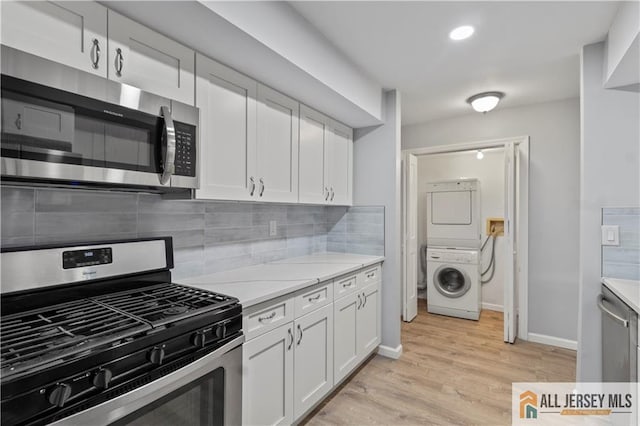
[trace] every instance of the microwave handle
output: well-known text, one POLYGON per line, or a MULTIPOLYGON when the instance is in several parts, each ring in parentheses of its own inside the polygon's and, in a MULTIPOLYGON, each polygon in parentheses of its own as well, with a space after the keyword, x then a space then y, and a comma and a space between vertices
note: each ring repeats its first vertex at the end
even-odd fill
POLYGON ((164 122, 166 138, 164 141, 165 145, 163 150, 165 155, 163 159, 163 170, 160 179, 160 183, 164 185, 168 183, 175 170, 176 139, 175 127, 173 121, 170 110, 168 106, 162 106, 161 109, 162 116, 164 117, 164 122))

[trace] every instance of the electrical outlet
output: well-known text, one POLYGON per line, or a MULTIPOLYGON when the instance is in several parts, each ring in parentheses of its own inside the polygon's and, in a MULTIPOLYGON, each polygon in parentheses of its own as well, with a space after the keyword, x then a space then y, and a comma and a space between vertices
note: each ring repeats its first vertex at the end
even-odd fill
POLYGON ((619 239, 619 226, 615 225, 602 225, 601 230, 601 244, 604 246, 620 246, 619 239))
POLYGON ((272 236, 276 236, 277 234, 277 222, 274 220, 273 220, 269 222, 269 235, 272 236))

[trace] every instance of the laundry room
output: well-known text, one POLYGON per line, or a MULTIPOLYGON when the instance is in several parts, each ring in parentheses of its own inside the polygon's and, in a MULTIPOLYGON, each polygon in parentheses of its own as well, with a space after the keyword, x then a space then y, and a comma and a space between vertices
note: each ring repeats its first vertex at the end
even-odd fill
POLYGON ((418 298, 427 299, 428 312, 473 320, 480 319, 482 310, 503 312, 504 307, 505 255, 506 246, 504 236, 505 198, 505 148, 501 147, 429 154, 417 156, 417 240, 419 257, 418 270, 418 298))

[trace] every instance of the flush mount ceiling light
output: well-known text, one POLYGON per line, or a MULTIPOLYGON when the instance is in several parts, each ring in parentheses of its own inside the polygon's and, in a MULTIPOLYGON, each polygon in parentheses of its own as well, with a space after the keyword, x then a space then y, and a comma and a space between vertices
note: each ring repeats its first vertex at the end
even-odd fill
POLYGON ((476 156, 478 160, 480 160, 484 158, 484 155, 482 151, 480 150, 478 150, 476 156))
POLYGON ((455 41, 463 40, 469 38, 474 33, 474 29, 472 26, 466 25, 465 26, 461 26, 456 28, 452 30, 449 34, 450 39, 454 40, 455 41))
POLYGON ((470 104, 475 111, 485 113, 494 109, 505 94, 501 92, 497 92, 485 92, 474 95, 468 98, 466 102, 470 104))

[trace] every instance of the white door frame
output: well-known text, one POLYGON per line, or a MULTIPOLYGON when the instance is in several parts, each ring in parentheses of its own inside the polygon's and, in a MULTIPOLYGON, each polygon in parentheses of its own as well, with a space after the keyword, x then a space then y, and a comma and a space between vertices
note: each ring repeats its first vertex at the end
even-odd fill
POLYGON ((418 293, 417 284, 417 270, 418 264, 412 264, 411 255, 415 255, 418 250, 416 241, 417 237, 412 243, 410 235, 412 226, 417 233, 417 223, 415 223, 417 214, 417 207, 415 198, 413 195, 417 195, 417 175, 414 184, 416 187, 411 187, 411 168, 412 160, 416 162, 415 167, 417 171, 417 156, 405 153, 402 157, 402 233, 403 237, 402 252, 402 317, 403 321, 408 322, 412 321, 417 315, 417 297, 418 293), (411 219, 408 209, 412 202, 415 206, 415 210, 413 220, 413 224, 409 223, 411 219), (413 281, 413 291, 409 290, 409 280, 413 281), (415 192, 412 196, 410 188, 415 192))
MULTIPOLYGON (((459 152, 464 151, 504 147, 506 143, 513 142, 518 148, 518 155, 516 159, 516 231, 515 235, 517 250, 517 280, 518 286, 516 290, 518 295, 518 338, 528 341, 528 226, 529 174, 529 136, 512 137, 490 140, 458 143, 403 150, 403 159, 406 154, 422 155, 459 152)), ((403 211, 403 215, 407 213, 403 211)))

